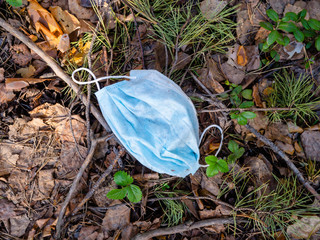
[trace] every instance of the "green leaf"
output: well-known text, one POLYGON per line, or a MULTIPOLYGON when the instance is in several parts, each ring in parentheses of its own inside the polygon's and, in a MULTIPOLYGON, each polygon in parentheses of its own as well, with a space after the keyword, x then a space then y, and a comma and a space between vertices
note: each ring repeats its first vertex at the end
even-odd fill
POLYGON ((121 199, 125 198, 125 197, 127 193, 126 189, 124 188, 120 189, 113 189, 108 192, 106 196, 110 199, 121 199))
POLYGON ((268 50, 269 46, 267 43, 268 42, 264 42, 263 46, 262 47, 262 51, 265 52, 268 50))
POLYGON ((247 118, 243 117, 244 116, 239 115, 237 119, 239 125, 246 125, 247 123, 247 118))
POLYGON ((304 36, 303 32, 297 29, 297 30, 293 32, 294 36, 298 42, 303 42, 304 40, 304 36))
POLYGON ((232 152, 234 153, 235 152, 239 149, 239 145, 233 140, 230 140, 228 143, 228 149, 232 152))
POLYGON ((244 98, 248 100, 252 100, 253 99, 252 94, 253 90, 252 92, 252 89, 246 89, 242 91, 241 94, 243 97, 244 98))
POLYGON ((259 25, 264 28, 270 31, 274 30, 273 29, 273 25, 271 23, 267 22, 260 22, 259 25))
POLYGON ((232 154, 229 155, 228 158, 229 163, 233 163, 237 160, 236 155, 232 153, 232 154))
POLYGON ((287 46, 290 42, 290 41, 289 37, 285 36, 284 39, 284 46, 287 46))
POLYGON ((218 170, 221 172, 225 173, 229 171, 228 165, 226 161, 222 159, 219 159, 217 162, 218 170))
POLYGON ((244 154, 245 150, 242 146, 241 148, 240 148, 234 153, 236 158, 237 159, 238 159, 244 154))
POLYGON ((277 12, 276 12, 272 9, 268 9, 266 12, 268 17, 272 20, 276 22, 279 20, 279 16, 278 16, 277 12))
POLYGON ((304 20, 305 16, 306 18, 307 11, 308 10, 304 9, 298 13, 298 18, 302 20, 304 20))
POLYGON ((301 19, 301 22, 303 26, 306 30, 310 30, 310 27, 307 20, 303 19, 301 19))
POLYGON ((290 21, 288 20, 296 21, 298 20, 298 15, 296 13, 292 12, 287 12, 285 15, 284 19, 283 18, 282 21, 289 19, 287 20, 290 21))
POLYGON ((309 26, 313 29, 317 31, 319 31, 320 29, 320 21, 319 21, 316 19, 309 19, 308 22, 309 26))
POLYGON ((236 119, 238 116, 238 114, 234 113, 230 113, 231 120, 232 119, 236 119))
POLYGON ((211 165, 209 166, 208 166, 206 170, 206 174, 208 177, 212 177, 218 174, 219 172, 219 171, 216 166, 211 165))
POLYGON ((20 7, 22 4, 22 0, 6 0, 6 2, 10 5, 14 7, 20 7))
POLYGON ((277 39, 278 37, 279 39, 280 34, 277 30, 273 30, 268 36, 267 41, 267 43, 269 46, 274 43, 277 39))
POLYGON ((242 102, 239 106, 239 108, 249 108, 254 106, 254 105, 253 101, 246 101, 242 102))
POLYGON ((306 45, 306 49, 308 49, 312 46, 312 42, 308 42, 306 45))
POLYGON ((315 42, 315 46, 318 52, 319 50, 320 52, 320 35, 316 38, 315 42))
POLYGON ((315 37, 316 35, 315 31, 313 30, 303 30, 303 32, 306 38, 307 37, 315 37))
MULTIPOLYGON (((276 40, 276 42, 282 45, 286 44, 284 43, 284 39, 282 35, 280 33, 278 37, 276 40)), ((273 49, 273 51, 274 51, 274 50, 273 49)))
POLYGON ((273 59, 277 62, 280 60, 280 55, 274 50, 273 49, 270 53, 270 55, 272 58, 273 59))
POLYGON ((293 32, 297 30, 298 29, 297 27, 294 23, 290 22, 281 22, 278 27, 278 29, 288 32, 293 32))
POLYGON ((241 112, 240 115, 245 118, 248 119, 252 119, 256 117, 256 114, 254 112, 246 111, 245 112, 241 112))
POLYGON ((208 165, 212 165, 216 164, 216 163, 218 159, 217 157, 213 155, 208 155, 210 156, 205 157, 205 161, 208 165))
POLYGON ((241 93, 240 92, 242 91, 242 86, 238 86, 231 92, 237 95, 241 93))
POLYGON ((114 180, 116 184, 122 186, 126 186, 132 183, 133 182, 133 178, 125 172, 123 171, 118 171, 114 176, 114 180))
POLYGON ((142 193, 141 189, 137 185, 131 184, 126 187, 125 188, 127 192, 127 196, 130 202, 136 203, 140 201, 141 201, 142 197, 142 193))

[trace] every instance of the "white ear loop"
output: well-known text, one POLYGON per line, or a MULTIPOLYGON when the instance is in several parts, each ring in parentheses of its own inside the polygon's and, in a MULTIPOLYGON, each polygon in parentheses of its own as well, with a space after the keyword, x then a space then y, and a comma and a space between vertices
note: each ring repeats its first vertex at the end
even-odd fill
MULTIPOLYGON (((219 129, 219 130, 221 134, 220 146, 219 147, 215 155, 216 156, 218 155, 222 147, 224 137, 223 130, 220 126, 213 124, 214 125, 209 125, 208 127, 204 129, 203 133, 202 133, 200 138, 199 145, 200 146, 202 140, 206 132, 210 129, 214 127, 219 129)), ((200 167, 207 167, 210 165, 201 165, 200 163, 200 167)))
POLYGON ((136 79, 136 77, 130 76, 107 76, 99 78, 96 78, 95 74, 89 69, 85 68, 79 68, 75 70, 74 70, 71 77, 74 82, 80 85, 85 85, 93 83, 96 83, 97 89, 100 90, 100 87, 98 83, 99 81, 109 79, 119 79, 123 78, 132 79, 136 79), (86 71, 91 75, 94 80, 85 82, 83 82, 76 80, 74 75, 78 72, 83 70, 86 71))

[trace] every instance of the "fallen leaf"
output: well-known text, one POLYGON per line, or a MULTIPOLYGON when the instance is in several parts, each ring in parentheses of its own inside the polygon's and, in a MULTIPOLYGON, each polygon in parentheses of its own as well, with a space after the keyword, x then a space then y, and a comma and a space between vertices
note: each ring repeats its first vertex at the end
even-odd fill
POLYGON ((65 118, 58 123, 55 127, 55 131, 56 133, 59 137, 61 142, 74 142, 75 140, 79 143, 80 142, 84 142, 84 139, 86 135, 86 124, 85 122, 80 116, 76 115, 72 115, 71 117, 72 129, 71 129, 69 117, 65 118))
POLYGON ((60 38, 59 42, 57 46, 57 50, 61 51, 63 53, 67 51, 70 47, 70 42, 69 35, 67 34, 63 34, 60 38))
POLYGON ((4 79, 4 68, 0 68, 0 81, 1 83, 4 79))
POLYGON ((9 134, 9 139, 14 142, 16 140, 24 140, 33 136, 36 136, 41 128, 47 128, 47 126, 43 121, 42 119, 38 118, 34 118, 30 121, 28 121, 24 118, 16 118, 14 122, 14 124, 9 126, 9 131, 8 136, 9 134))
POLYGON ((20 66, 26 66, 32 59, 31 53, 30 52, 26 45, 22 44, 18 44, 20 45, 14 45, 11 49, 12 58, 14 63, 20 66))
POLYGON ((260 68, 260 56, 259 52, 258 45, 254 45, 250 46, 247 46, 245 47, 248 60, 248 62, 246 66, 246 71, 252 71, 260 68))
POLYGON ((6 103, 12 100, 15 96, 15 95, 12 90, 7 90, 4 83, 0 83, 0 104, 6 103))
POLYGON ((275 143, 281 150, 290 155, 293 155, 294 153, 294 146, 293 148, 292 144, 284 143, 280 141, 275 141, 275 143))
POLYGON ((93 240, 97 239, 98 232, 99 228, 98 226, 85 226, 81 228, 78 240, 93 240))
POLYGON ((293 224, 289 226, 288 225, 287 231, 288 235, 296 239, 308 239, 315 233, 320 230, 320 218, 317 216, 306 216, 298 220, 293 224))
POLYGON ((259 93, 258 86, 256 83, 253 87, 253 91, 252 95, 254 102, 256 106, 262 108, 263 106, 261 98, 259 93))
POLYGON ((16 237, 20 237, 24 235, 26 230, 29 225, 30 221, 26 214, 25 214, 11 218, 10 219, 10 234, 16 237))
POLYGON ((229 81, 237 85, 240 85, 245 77, 245 72, 231 65, 227 62, 226 62, 222 64, 221 67, 224 74, 228 79, 229 81))
POLYGON ((67 34, 71 34, 74 31, 80 28, 80 23, 78 19, 73 15, 71 14, 66 10, 62 10, 62 8, 58 6, 51 6, 49 9, 49 10, 53 16, 55 18, 62 28, 63 32, 67 34))
POLYGON ((288 130, 290 133, 302 133, 303 131, 303 129, 295 124, 295 123, 289 121, 287 122, 288 130))
POLYGON ((79 19, 90 19, 95 14, 93 10, 89 8, 82 7, 80 4, 80 0, 69 0, 68 3, 69 8, 70 12, 74 14, 79 19))
POLYGON ((5 145, 1 144, 0 151, 0 176, 6 175, 10 173, 16 167, 16 163, 19 158, 19 156, 18 154, 14 154, 13 151, 12 147, 5 145))
POLYGON ((219 178, 221 178, 221 174, 219 173, 220 174, 213 176, 215 177, 210 177, 210 178, 203 174, 201 182, 201 188, 204 189, 205 189, 213 195, 216 196, 218 196, 220 193, 219 180, 220 182, 219 178))
POLYGON ((32 64, 34 67, 36 69, 34 74, 35 76, 39 74, 47 68, 47 64, 44 62, 40 60, 34 60, 32 63, 32 64))
POLYGON ((175 67, 175 70, 180 70, 182 69, 189 64, 191 60, 191 56, 183 52, 179 52, 178 55, 177 63, 175 67))
MULTIPOLYGON (((11 202, 4 198, 0 198, 0 220, 2 221, 7 220, 11 218, 16 216, 15 209, 15 205, 11 202)), ((1 148, 0 150, 1 152, 1 148)))
POLYGON ((35 196, 33 198, 34 201, 41 200, 43 200, 50 197, 51 192, 53 189, 55 185, 54 176, 53 178, 54 169, 51 169, 47 170, 41 170, 38 175, 38 187, 39 195, 37 200, 36 197, 37 194, 35 192, 35 196))
POLYGON ((246 66, 248 62, 247 55, 244 47, 243 46, 239 46, 237 54, 237 64, 241 66, 246 66))
POLYGON ((294 148, 297 153, 299 153, 303 151, 301 146, 300 146, 298 142, 295 142, 294 144, 294 148))
MULTIPOLYGON (((309 4, 306 4, 306 6, 307 7, 303 6, 300 7, 305 8, 307 9, 307 13, 309 13, 310 17, 310 18, 314 18, 318 20, 320 20, 320 15, 319 17, 320 11, 320 4, 318 0, 312 0, 307 3, 309 4)), ((294 4, 297 5, 299 4, 294 4)))
MULTIPOLYGON (((120 205, 112 209, 108 209, 103 219, 102 226, 102 230, 105 232, 122 229, 130 223, 130 209, 128 206, 124 205, 120 205)), ((110 206, 118 204, 122 203, 118 200, 115 200, 110 206)))
POLYGON ((35 70, 34 66, 30 65, 27 67, 18 69, 17 72, 19 74, 24 78, 29 78, 33 76, 34 76, 35 70))
POLYGON ((318 131, 304 131, 301 135, 301 141, 307 158, 314 161, 320 161, 320 132, 318 131))
POLYGON ((267 38, 271 31, 268 30, 262 27, 260 27, 255 37, 255 41, 257 45, 258 44, 264 42, 266 38, 267 38))
POLYGON ((50 13, 45 9, 35 0, 29 0, 30 3, 28 7, 28 12, 32 21, 34 24, 37 32, 42 32, 45 38, 52 47, 57 47, 60 38, 63 33, 59 25, 56 21, 52 14, 50 13))
POLYGON ((288 128, 285 123, 280 122, 276 122, 271 124, 270 124, 266 130, 264 136, 267 138, 272 141, 277 140, 281 141, 285 143, 292 144, 292 140, 290 136, 288 135, 290 134, 288 128))
POLYGON ((211 20, 215 18, 226 6, 228 3, 227 1, 215 0, 205 0, 200 3, 200 9, 203 15, 204 16, 209 20, 211 20))

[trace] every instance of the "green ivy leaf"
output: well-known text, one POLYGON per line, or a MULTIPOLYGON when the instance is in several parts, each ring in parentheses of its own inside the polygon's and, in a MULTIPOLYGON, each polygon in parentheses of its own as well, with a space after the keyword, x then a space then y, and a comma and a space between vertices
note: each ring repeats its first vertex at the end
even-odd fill
POLYGON ((288 32, 293 32, 297 30, 298 29, 297 27, 294 23, 290 22, 281 22, 278 27, 278 29, 288 32))
POLYGON ((127 196, 130 202, 136 203, 140 201, 141 201, 142 197, 142 193, 141 189, 137 185, 131 184, 126 187, 125 188, 127 192, 127 196))
POLYGON ((273 25, 271 23, 267 22, 260 22, 259 25, 264 28, 270 31, 274 30, 273 29, 273 25))
POLYGON ((118 171, 114 176, 114 180, 116 184, 122 186, 126 186, 132 183, 133 182, 133 178, 125 172, 123 171, 118 171))
POLYGON ((298 19, 298 15, 296 13, 292 12, 288 12, 284 15, 286 16, 281 20, 284 21, 284 19, 288 21, 290 20, 295 21, 299 20, 298 19))
POLYGON ((298 42, 303 42, 304 40, 304 36, 303 32, 297 29, 297 30, 293 32, 294 36, 298 42))
POLYGON ((301 19, 301 22, 303 26, 306 30, 310 30, 310 27, 307 20, 303 19, 301 19))
POLYGON ((304 9, 298 13, 298 18, 302 20, 304 20, 305 16, 306 18, 307 11, 308 10, 304 9))
POLYGON ((239 146, 234 140, 230 140, 228 143, 228 148, 232 153, 236 152, 239 148, 239 146))
POLYGON ((249 108, 254 106, 254 105, 253 101, 246 101, 242 102, 239 106, 239 108, 249 108))
POLYGON ((319 50, 320 52, 320 35, 316 38, 315 42, 315 46, 318 52, 319 50))
POLYGON ((252 89, 246 89, 242 91, 241 94, 243 97, 244 98, 248 100, 252 100, 253 99, 252 94, 253 90, 252 92, 252 89))
POLYGON ((266 12, 268 17, 272 20, 276 22, 279 20, 279 15, 276 13, 278 12, 276 12, 272 9, 268 9, 266 12))
POLYGON ((317 31, 319 31, 320 29, 320 21, 319 21, 316 19, 309 19, 308 22, 309 26, 313 29, 317 31))
POLYGON ((10 5, 14 7, 20 7, 22 4, 22 0, 6 0, 6 2, 10 5))
POLYGON ((270 46, 272 44, 280 37, 280 33, 276 30, 273 30, 268 36, 267 40, 267 44, 270 46))
POLYGON ((217 162, 218 158, 217 157, 213 155, 208 155, 210 156, 205 157, 205 162, 209 165, 213 165, 217 162))
POLYGON ((240 148, 234 153, 236 158, 237 159, 238 159, 244 154, 245 150, 242 146, 241 148, 240 148))
POLYGON ((114 199, 114 200, 118 199, 122 199, 126 197, 124 196, 126 196, 127 192, 125 188, 121 188, 123 189, 113 189, 108 192, 106 196, 110 199, 114 199))
POLYGON ((241 112, 240 115, 245 118, 248 119, 252 119, 256 117, 256 114, 254 112, 244 111, 246 112, 241 112))
POLYGON ((246 125, 247 123, 247 118, 246 118, 241 115, 239 115, 237 119, 239 125, 246 125))

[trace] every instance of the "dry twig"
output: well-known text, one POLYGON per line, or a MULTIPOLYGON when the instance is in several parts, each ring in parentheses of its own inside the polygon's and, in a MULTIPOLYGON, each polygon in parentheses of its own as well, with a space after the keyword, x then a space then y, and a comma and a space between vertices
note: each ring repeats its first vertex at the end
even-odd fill
POLYGON ((279 149, 276 145, 264 136, 262 135, 258 132, 251 126, 247 124, 248 125, 245 125, 247 129, 253 133, 256 137, 267 145, 285 161, 288 166, 294 173, 302 184, 306 187, 308 191, 314 195, 316 199, 320 201, 320 196, 312 186, 305 180, 303 176, 300 172, 288 157, 284 152, 279 149))
POLYGON ((218 112, 222 112, 239 111, 257 111, 255 112, 262 111, 291 111, 295 109, 293 108, 223 108, 221 109, 205 110, 201 110, 197 112, 200 113, 205 113, 212 112, 210 113, 218 112))

